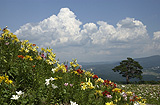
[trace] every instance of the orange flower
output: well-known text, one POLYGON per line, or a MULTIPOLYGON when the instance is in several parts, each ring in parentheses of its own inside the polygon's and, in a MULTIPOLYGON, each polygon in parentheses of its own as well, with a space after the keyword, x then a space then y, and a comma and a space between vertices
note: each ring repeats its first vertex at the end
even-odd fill
POLYGON ((31 66, 34 68, 35 68, 36 65, 31 66))
POLYGON ((23 60, 24 56, 22 55, 18 55, 18 58, 22 58, 23 60))
POLYGON ((36 44, 33 44, 33 46, 36 46, 36 44))
POLYGON ((132 102, 136 101, 134 99, 130 99, 130 103, 132 100, 132 102))
POLYGON ((83 73, 83 70, 79 69, 77 69, 77 71, 79 74, 83 73))
POLYGON ((98 76, 96 74, 95 76, 94 74, 93 79, 97 78, 98 80, 98 76))

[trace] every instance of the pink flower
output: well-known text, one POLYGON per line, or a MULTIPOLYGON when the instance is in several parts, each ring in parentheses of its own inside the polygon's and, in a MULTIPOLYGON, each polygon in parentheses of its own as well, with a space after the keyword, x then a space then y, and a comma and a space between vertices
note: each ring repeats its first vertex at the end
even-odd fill
POLYGON ((80 68, 82 68, 82 65, 79 65, 80 68))
POLYGON ((112 96, 108 94, 105 96, 108 98, 112 98, 112 96))
POLYGON ((6 42, 5 45, 9 45, 9 42, 6 42))
POLYGON ((64 83, 65 86, 68 86, 68 83, 64 83))
POLYGON ((44 54, 41 54, 41 57, 46 58, 44 54))
POLYGON ((74 84, 70 84, 71 88, 73 85, 74 84))

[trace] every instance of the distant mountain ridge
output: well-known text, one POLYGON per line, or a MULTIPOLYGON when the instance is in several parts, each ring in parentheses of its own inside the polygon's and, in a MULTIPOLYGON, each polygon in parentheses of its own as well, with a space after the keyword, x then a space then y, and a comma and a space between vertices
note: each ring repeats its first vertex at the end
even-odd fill
POLYGON ((155 66, 160 66, 160 55, 155 55, 153 56, 141 58, 137 58, 133 60, 140 62, 138 63, 142 64, 140 65, 146 68, 152 67, 155 66))
MULTIPOLYGON (((125 81, 125 78, 121 76, 118 72, 113 72, 113 70, 112 70, 115 66, 120 65, 118 64, 122 61, 116 61, 118 62, 114 61, 116 62, 95 62, 83 63, 79 63, 82 65, 84 69, 89 70, 94 70, 92 71, 100 77, 104 79, 107 79, 115 81, 125 81)), ((146 57, 140 58, 134 58, 136 59, 132 58, 136 61, 139 62, 140 65, 144 68, 143 71, 143 80, 149 81, 153 80, 158 81, 160 80, 160 55, 155 55, 153 56, 146 57)), ((133 81, 137 79, 132 79, 133 81)))

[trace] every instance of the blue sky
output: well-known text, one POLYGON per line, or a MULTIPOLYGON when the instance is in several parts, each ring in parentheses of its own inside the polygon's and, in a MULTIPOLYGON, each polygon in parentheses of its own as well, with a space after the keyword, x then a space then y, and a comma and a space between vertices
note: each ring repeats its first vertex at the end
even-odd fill
POLYGON ((1 0, 0 7, 1 12, 0 19, 0 27, 2 28, 7 25, 11 31, 17 35, 21 39, 29 39, 30 43, 35 43, 41 47, 51 47, 61 61, 68 60, 69 62, 72 58, 76 58, 80 61, 86 62, 109 61, 126 59, 128 57, 133 57, 133 58, 149 56, 156 55, 160 53, 160 10, 160 0, 1 0))

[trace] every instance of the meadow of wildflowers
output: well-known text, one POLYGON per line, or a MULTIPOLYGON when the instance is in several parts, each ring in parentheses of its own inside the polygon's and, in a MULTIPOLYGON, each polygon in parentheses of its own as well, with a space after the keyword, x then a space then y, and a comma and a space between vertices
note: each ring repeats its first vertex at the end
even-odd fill
POLYGON ((56 54, 52 52, 52 48, 41 48, 41 51, 37 51, 38 47, 36 44, 29 43, 29 40, 20 40, 12 33, 7 30, 5 27, 0 34, 0 104, 3 105, 52 105, 112 105, 145 105, 147 92, 145 94, 133 92, 129 89, 122 89, 125 87, 119 87, 113 82, 108 80, 104 80, 100 78, 95 74, 90 71, 83 70, 78 63, 76 59, 74 59, 70 62, 59 63, 56 59, 56 54))
POLYGON ((116 87, 118 87, 127 91, 133 90, 132 91, 132 92, 139 96, 141 98, 148 99, 144 101, 146 101, 146 103, 148 103, 156 105, 160 105, 160 85, 158 84, 154 85, 146 84, 131 84, 123 85, 125 84, 121 85, 120 84, 116 87))

